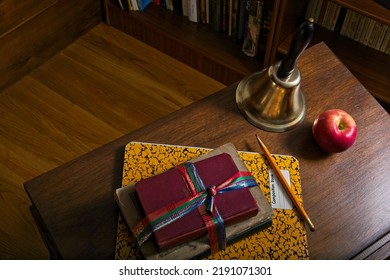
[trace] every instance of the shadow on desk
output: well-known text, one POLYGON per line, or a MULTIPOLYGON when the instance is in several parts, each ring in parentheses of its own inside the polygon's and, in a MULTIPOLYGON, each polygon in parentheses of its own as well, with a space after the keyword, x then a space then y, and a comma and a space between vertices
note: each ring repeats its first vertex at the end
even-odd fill
POLYGON ((377 100, 382 107, 390 114, 390 104, 387 103, 378 99, 377 100))

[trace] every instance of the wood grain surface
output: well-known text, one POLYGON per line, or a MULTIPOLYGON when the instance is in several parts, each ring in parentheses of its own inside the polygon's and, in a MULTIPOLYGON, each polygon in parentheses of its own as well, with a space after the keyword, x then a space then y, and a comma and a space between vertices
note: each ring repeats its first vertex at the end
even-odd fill
POLYGON ((95 0, 85 0, 81 1, 73 0, 39 0, 19 1, 5 0, 0 3, 0 92, 37 67, 71 43, 77 38, 102 21, 100 2, 95 0))
POLYGON ((239 150, 260 151, 254 134, 259 135, 272 153, 294 155, 300 162, 304 206, 317 228, 316 233, 308 232, 309 244, 309 254, 312 259, 350 259, 390 231, 390 187, 390 176, 388 169, 390 162, 390 116, 323 43, 304 51, 299 63, 302 74, 302 87, 307 103, 307 115, 303 123, 294 130, 283 133, 269 133, 255 128, 242 118, 235 103, 236 83, 220 91, 151 124, 122 137, 52 171, 27 182, 25 186, 56 246, 62 258, 110 259, 114 257, 118 210, 113 199, 113 192, 121 183, 124 146, 131 141, 140 141, 214 148, 231 141, 239 150), (327 154, 318 147, 311 134, 311 125, 320 112, 332 108, 340 108, 350 113, 355 119, 359 127, 356 143, 348 150, 339 154, 327 154))
POLYGON ((224 87, 222 84, 111 27, 101 23, 30 74, 0 93, 0 214, 0 259, 42 259, 49 257, 41 239, 29 210, 30 202, 23 188, 23 182, 54 168, 121 136, 169 114, 224 87))

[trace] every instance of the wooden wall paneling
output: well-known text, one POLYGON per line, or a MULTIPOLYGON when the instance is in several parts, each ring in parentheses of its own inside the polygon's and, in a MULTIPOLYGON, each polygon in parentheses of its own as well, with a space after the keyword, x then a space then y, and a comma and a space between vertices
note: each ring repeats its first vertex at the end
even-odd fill
POLYGON ((102 20, 100 1, 92 0, 77 1, 75 0, 70 1, 66 0, 51 1, 46 0, 36 5, 34 4, 39 0, 21 1, 25 4, 18 4, 14 1, 6 0, 1 3, 0 13, 2 16, 0 22, 0 26, 4 31, 0 37, 0 52, 1 56, 0 65, 0 93, 5 88, 31 71, 51 57, 102 20), (15 20, 20 16, 20 21, 15 20), (30 8, 30 12, 25 10, 30 8))
POLYGON ((6 34, 11 32, 20 26, 24 24, 33 18, 38 16, 54 5, 61 0, 30 0, 26 1, 8 0, 2 0, 0 3, 0 37, 2 37, 6 34))

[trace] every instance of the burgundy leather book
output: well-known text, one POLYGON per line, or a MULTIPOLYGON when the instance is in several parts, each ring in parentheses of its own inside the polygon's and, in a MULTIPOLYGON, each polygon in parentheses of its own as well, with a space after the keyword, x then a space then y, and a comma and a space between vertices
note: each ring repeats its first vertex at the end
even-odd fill
MULTIPOLYGON (((136 192, 145 214, 148 214, 161 208, 170 203, 178 201, 189 196, 189 192, 179 171, 175 169, 172 169, 163 173, 141 181, 135 185, 136 192)), ((195 239, 207 234, 207 230, 201 216, 197 210, 195 210, 185 216, 161 229, 154 233, 155 239, 160 250, 164 250, 195 239)), ((225 226, 241 221, 247 218, 255 216, 258 212, 259 208, 249 189, 245 188, 235 191, 218 194, 215 201, 217 209, 223 218, 225 226)), ((195 166, 205 186, 218 185, 225 181, 239 170, 229 154, 224 153, 196 162, 195 166)))

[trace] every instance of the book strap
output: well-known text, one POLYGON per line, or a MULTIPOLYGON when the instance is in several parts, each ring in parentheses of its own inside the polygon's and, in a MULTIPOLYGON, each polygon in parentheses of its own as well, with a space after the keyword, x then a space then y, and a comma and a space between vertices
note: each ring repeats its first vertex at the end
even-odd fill
POLYGON ((194 164, 190 163, 186 163, 176 167, 177 171, 178 170, 182 177, 186 185, 192 196, 196 195, 196 194, 206 190, 206 188, 198 173, 194 164))
MULTIPOLYGON (((198 207, 198 211, 206 227, 208 234, 210 247, 212 254, 226 247, 226 233, 223 219, 218 211, 215 206, 215 200, 218 193, 217 187, 213 186, 205 187, 205 186, 194 164, 190 162, 184 164, 177 167, 182 176, 190 190, 193 194, 194 188, 198 193, 203 192, 207 193, 205 202, 198 207)), ((219 185, 220 191, 225 186, 219 185)))
POLYGON ((226 247, 226 233, 223 219, 215 205, 217 195, 225 192, 238 190, 243 188, 257 186, 256 182, 252 175, 248 172, 238 171, 224 182, 217 186, 205 187, 198 173, 194 164, 189 162, 177 167, 185 180, 187 186, 190 190, 191 196, 183 199, 174 203, 169 204, 145 216, 131 231, 139 246, 141 246, 153 233, 177 220, 198 208, 198 210, 206 226, 208 233, 211 251, 213 253, 226 247))

